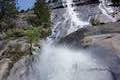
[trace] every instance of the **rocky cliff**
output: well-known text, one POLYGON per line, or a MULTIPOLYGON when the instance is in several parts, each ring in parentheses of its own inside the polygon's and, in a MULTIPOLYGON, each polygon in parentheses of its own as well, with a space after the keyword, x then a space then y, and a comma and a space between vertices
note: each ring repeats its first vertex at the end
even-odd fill
MULTIPOLYGON (((74 11, 76 14, 77 18, 81 21, 85 22, 89 22, 91 24, 88 26, 101 24, 108 23, 118 21, 120 20, 120 7, 110 6, 109 5, 111 2, 108 0, 106 1, 108 2, 103 2, 91 0, 74 0, 71 5, 74 6, 74 11)), ((76 24, 72 24, 72 20, 69 18, 71 18, 68 12, 66 7, 67 7, 65 0, 61 1, 55 0, 49 0, 45 2, 48 2, 49 6, 51 6, 52 10, 52 16, 53 28, 52 30, 53 34, 51 35, 51 39, 52 38, 56 41, 63 37, 64 37, 70 33, 73 32, 81 27, 82 23, 80 25, 76 26, 73 26, 76 24)))
POLYGON ((17 38, 19 39, 14 39, 4 40, 4 39, 0 41, 0 80, 6 80, 8 75, 9 75, 9 73, 12 68, 14 64, 15 63, 25 56, 30 55, 30 46, 28 42, 25 38, 17 38))

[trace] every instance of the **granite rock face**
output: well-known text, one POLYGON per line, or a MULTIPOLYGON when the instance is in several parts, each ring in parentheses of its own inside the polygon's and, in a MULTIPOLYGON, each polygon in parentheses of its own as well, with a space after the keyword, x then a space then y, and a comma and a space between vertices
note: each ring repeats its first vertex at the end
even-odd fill
MULTIPOLYGON (((87 26, 89 26, 93 25, 93 27, 95 22, 95 25, 108 23, 115 22, 120 20, 120 7, 112 6, 108 5, 111 3, 110 0, 108 0, 105 2, 101 2, 97 0, 73 0, 72 4, 71 5, 73 6, 74 10, 75 13, 77 18, 81 21, 85 22, 89 22, 91 24, 87 26)), ((52 9, 51 13, 52 11, 51 19, 53 23, 52 35, 49 37, 56 41, 61 39, 61 38, 66 36, 71 32, 69 31, 74 32, 74 27, 75 27, 71 19, 71 15, 68 14, 68 9, 65 2, 61 0, 62 1, 58 0, 54 0, 52 1, 48 1, 48 3, 52 9), (64 7, 63 5, 64 3, 64 7), (72 26, 72 30, 71 28, 72 26)), ((81 26, 77 26, 78 29, 82 27, 81 26)), ((86 27, 85 25, 84 27, 86 27)))
POLYGON ((0 80, 7 80, 7 78, 9 74, 9 73, 12 68, 15 62, 16 63, 20 59, 25 56, 28 55, 30 55, 30 49, 29 51, 30 48, 29 43, 25 40, 27 39, 22 38, 21 39, 5 40, 0 41, 0 80))
MULTIPOLYGON (((100 65, 97 69, 97 67, 93 70, 96 72, 96 76, 98 74, 103 77, 105 75, 101 74, 100 75, 101 71, 106 74, 107 77, 106 80, 119 80, 120 78, 120 25, 119 27, 120 23, 118 22, 114 22, 116 23, 110 23, 94 26, 92 28, 82 29, 79 30, 70 34, 62 39, 62 40, 66 42, 63 44, 68 43, 66 44, 70 46, 68 47, 76 47, 77 49, 81 49, 82 46, 83 48, 83 49, 91 53, 86 53, 92 56, 94 60, 100 64, 100 65)), ((88 73, 91 72, 92 74, 92 71, 88 71, 88 73)), ((105 79, 105 78, 106 77, 102 78, 105 79)), ((86 73, 87 75, 87 72, 86 73)))
MULTIPOLYGON (((62 5, 67 3, 66 2, 65 0, 46 0, 46 3, 50 5, 49 6, 53 9, 64 8, 68 6, 64 6, 62 5)), ((73 0, 74 3, 70 5, 78 6, 81 5, 87 5, 97 3, 99 3, 99 0, 73 0)))

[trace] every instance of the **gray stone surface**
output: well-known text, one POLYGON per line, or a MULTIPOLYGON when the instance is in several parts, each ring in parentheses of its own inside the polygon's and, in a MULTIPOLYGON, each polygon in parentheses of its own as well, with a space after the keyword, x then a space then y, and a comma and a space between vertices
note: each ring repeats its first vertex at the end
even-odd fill
POLYGON ((29 44, 26 39, 22 38, 18 39, 8 40, 4 40, 0 41, 0 80, 6 80, 10 72, 10 71, 12 68, 14 64, 15 63, 24 56, 29 55, 30 55, 30 49, 29 51, 30 47, 29 44))

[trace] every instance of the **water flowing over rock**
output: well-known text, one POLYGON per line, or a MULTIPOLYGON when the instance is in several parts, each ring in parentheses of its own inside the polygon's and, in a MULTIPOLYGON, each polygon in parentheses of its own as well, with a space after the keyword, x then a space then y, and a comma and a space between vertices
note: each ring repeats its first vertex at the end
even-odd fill
POLYGON ((84 27, 89 26, 91 26, 92 22, 93 19, 96 22, 101 23, 105 23, 114 22, 120 20, 120 14, 119 7, 113 7, 109 6, 111 2, 108 0, 101 0, 97 1, 89 0, 66 0, 60 1, 62 0, 56 1, 58 0, 54 0, 52 1, 48 1, 50 6, 51 6, 52 10, 52 16, 53 28, 52 30, 53 34, 51 35, 52 39, 56 40, 54 41, 61 39, 59 38, 64 37, 69 34, 83 27, 84 25, 84 27), (77 6, 74 6, 75 5, 77 6))
POLYGON ((78 50, 70 49, 66 47, 60 46, 56 46, 44 45, 43 49, 42 47, 41 55, 37 54, 39 55, 34 56, 30 59, 28 58, 20 60, 19 62, 15 64, 13 69, 12 69, 10 74, 7 80, 45 80, 62 80, 60 79, 69 80, 107 80, 119 80, 120 73, 119 60, 118 56, 116 56, 115 52, 111 51, 110 49, 104 48, 100 46, 94 46, 88 49, 86 49, 86 51, 78 49, 80 50, 78 50))
MULTIPOLYGON (((40 51, 35 52, 33 53, 38 53, 30 57, 26 57, 20 60, 14 64, 7 79, 8 80, 120 80, 120 57, 119 53, 120 53, 118 46, 119 47, 119 35, 120 28, 119 27, 120 22, 116 22, 120 19, 119 8, 120 7, 114 7, 108 6, 111 4, 110 0, 79 0, 46 0, 46 2, 52 10, 52 16, 51 14, 53 24, 52 33, 52 34, 48 39, 48 43, 43 43, 43 44, 40 51), (95 21, 99 21, 99 25, 93 25, 91 20, 95 21), (90 36, 91 34, 97 36, 90 36), (112 43, 114 39, 116 42, 112 43), (58 45, 58 44, 63 43, 62 45, 58 45), (55 43, 58 43, 57 46, 55 43), (67 44, 68 46, 64 45, 67 44), (108 34, 105 33, 110 33, 108 34)), ((4 68, 0 68, 4 70, 6 67, 4 68)), ((6 65, 6 64, 1 63, 1 64, 6 65)))

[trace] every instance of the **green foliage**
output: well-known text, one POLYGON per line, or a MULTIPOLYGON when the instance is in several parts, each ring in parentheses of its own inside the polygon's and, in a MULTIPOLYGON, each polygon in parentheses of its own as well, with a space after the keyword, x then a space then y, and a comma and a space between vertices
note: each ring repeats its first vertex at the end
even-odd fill
POLYGON ((39 40, 40 38, 40 36, 39 29, 35 27, 34 27, 30 29, 25 31, 25 34, 28 38, 31 43, 33 43, 39 40))
POLYGON ((33 26, 40 26, 41 25, 41 21, 36 17, 31 17, 30 15, 27 19, 28 23, 32 25, 33 26))
MULTIPOLYGON (((39 23, 39 27, 40 25, 51 24, 50 16, 51 14, 49 13, 51 13, 49 8, 47 8, 49 7, 45 5, 47 4, 43 3, 45 2, 41 0, 37 0, 35 4, 34 9, 33 9, 35 14, 36 14, 37 17, 36 18, 35 25, 37 21, 38 22, 37 27, 39 23)), ((48 25, 48 27, 49 27, 49 26, 48 25)))
POLYGON ((22 29, 17 29, 13 28, 15 29, 10 29, 5 32, 6 36, 6 38, 14 37, 15 38, 22 37, 26 34, 24 34, 24 30, 22 29))
POLYGON ((0 24, 0 32, 4 32, 7 31, 7 30, 15 27, 15 23, 14 23, 12 18, 6 18, 8 17, 1 19, 0 24))
POLYGON ((32 28, 24 29, 20 29, 16 28, 10 29, 5 32, 6 36, 7 39, 13 37, 14 38, 23 37, 27 37, 30 42, 30 43, 34 43, 38 41, 40 39, 45 38, 51 34, 51 28, 49 27, 30 27, 32 28))
POLYGON ((16 5, 15 7, 16 3, 15 5, 15 0, 3 0, 0 2, 2 5, 1 11, 2 17, 15 17, 14 13, 15 14, 17 14, 16 5))
POLYGON ((47 28, 38 27, 34 27, 30 29, 25 31, 25 36, 27 36, 30 44, 30 51, 32 55, 32 49, 33 51, 32 46, 33 44, 31 43, 36 43, 39 39, 44 38, 49 35, 50 35, 50 30, 52 29, 49 28, 45 29, 47 28))
POLYGON ((0 15, 0 32, 4 32, 5 31, 9 28, 13 28, 15 25, 14 18, 15 20, 17 12, 15 4, 15 0, 1 0, 0 2, 1 6, 0 4, 1 8, 0 15))
POLYGON ((50 20, 51 15, 50 12, 51 14, 49 7, 48 9, 48 5, 47 7, 43 0, 37 0, 33 9, 34 11, 34 15, 36 16, 29 16, 27 19, 28 23, 32 25, 32 26, 36 26, 37 27, 33 27, 33 28, 26 31, 26 33, 28 37, 31 42, 34 42, 38 40, 38 38, 42 38, 41 39, 46 37, 51 34, 51 27, 50 29, 51 25, 51 18, 50 20))
POLYGON ((39 39, 45 38, 51 34, 51 29, 49 28, 35 27, 30 28, 32 29, 25 30, 25 36, 27 36, 30 42, 33 43, 37 42, 39 39))

